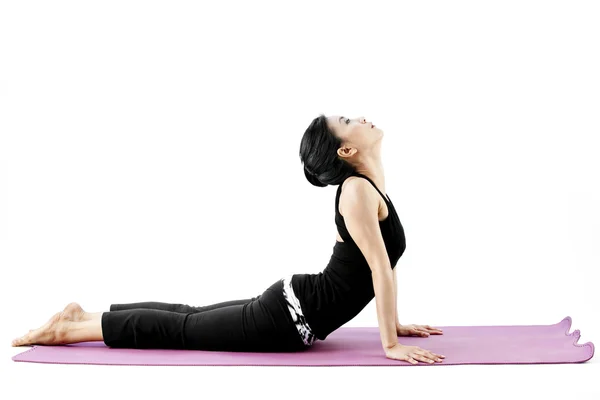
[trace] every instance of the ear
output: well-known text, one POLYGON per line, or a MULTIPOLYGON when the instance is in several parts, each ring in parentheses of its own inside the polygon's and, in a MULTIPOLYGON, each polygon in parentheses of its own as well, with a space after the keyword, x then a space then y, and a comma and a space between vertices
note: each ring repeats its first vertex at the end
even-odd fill
POLYGON ((349 147, 342 147, 337 150, 337 154, 341 157, 349 157, 355 154, 357 150, 355 148, 349 147))

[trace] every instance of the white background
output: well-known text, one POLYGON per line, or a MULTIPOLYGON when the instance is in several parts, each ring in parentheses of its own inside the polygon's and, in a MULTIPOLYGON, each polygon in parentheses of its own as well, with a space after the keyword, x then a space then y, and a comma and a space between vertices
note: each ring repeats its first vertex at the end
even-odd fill
MULTIPOLYGON (((3 319, 0 337, 6 390, 19 390, 20 395, 70 398, 215 396, 296 398, 346 396, 505 398, 545 397, 591 399, 600 394, 590 378, 598 375, 597 356, 584 364, 546 365, 480 365, 424 368, 120 367, 15 363, 9 358, 30 348, 10 348, 11 340, 42 324, 73 300, 89 311, 107 311, 111 303, 158 301, 201 305, 256 296, 282 276, 293 273, 318 273, 325 268, 335 242, 334 205, 336 187, 316 188, 306 181, 298 155, 301 135, 318 113, 366 118, 383 130, 382 149, 386 188, 406 231, 407 249, 397 266, 399 322, 441 326, 555 324, 569 314, 582 335, 578 343, 600 343, 598 279, 600 230, 599 137, 600 6, 594 1, 520 1, 322 2, 206 2, 106 1, 2 2, 0 10, 0 254, 3 319)), ((374 300, 346 326, 378 326, 374 300)))

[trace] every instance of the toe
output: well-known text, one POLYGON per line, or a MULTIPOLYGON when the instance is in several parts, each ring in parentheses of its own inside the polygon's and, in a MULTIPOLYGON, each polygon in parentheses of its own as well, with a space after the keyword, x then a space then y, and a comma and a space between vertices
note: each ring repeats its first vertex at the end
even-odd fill
POLYGON ((27 342, 27 335, 26 335, 19 338, 14 339, 12 342, 12 346, 21 346, 26 344, 27 342))

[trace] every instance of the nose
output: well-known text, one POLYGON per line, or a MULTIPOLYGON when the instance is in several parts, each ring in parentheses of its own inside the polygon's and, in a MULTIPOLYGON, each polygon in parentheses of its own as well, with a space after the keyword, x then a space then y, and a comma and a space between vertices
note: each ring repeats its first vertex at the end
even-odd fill
POLYGON ((364 117, 360 117, 359 120, 361 123, 366 123, 366 119, 364 117))

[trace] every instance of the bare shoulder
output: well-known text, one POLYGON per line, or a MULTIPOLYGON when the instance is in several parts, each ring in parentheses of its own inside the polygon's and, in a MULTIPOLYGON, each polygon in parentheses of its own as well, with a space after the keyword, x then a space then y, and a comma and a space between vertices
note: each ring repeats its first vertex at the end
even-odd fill
POLYGON ((351 176, 345 180, 342 184, 341 192, 339 202, 339 212, 344 217, 344 213, 356 208, 358 205, 362 204, 377 205, 377 209, 379 209, 379 201, 378 196, 371 184, 366 180, 356 176, 351 176))
POLYGON ((364 256, 369 266, 373 273, 378 275, 390 268, 390 263, 380 227, 378 213, 380 202, 378 198, 380 196, 374 187, 367 181, 363 179, 348 179, 344 184, 340 200, 340 214, 343 211, 344 220, 348 233, 364 256))

